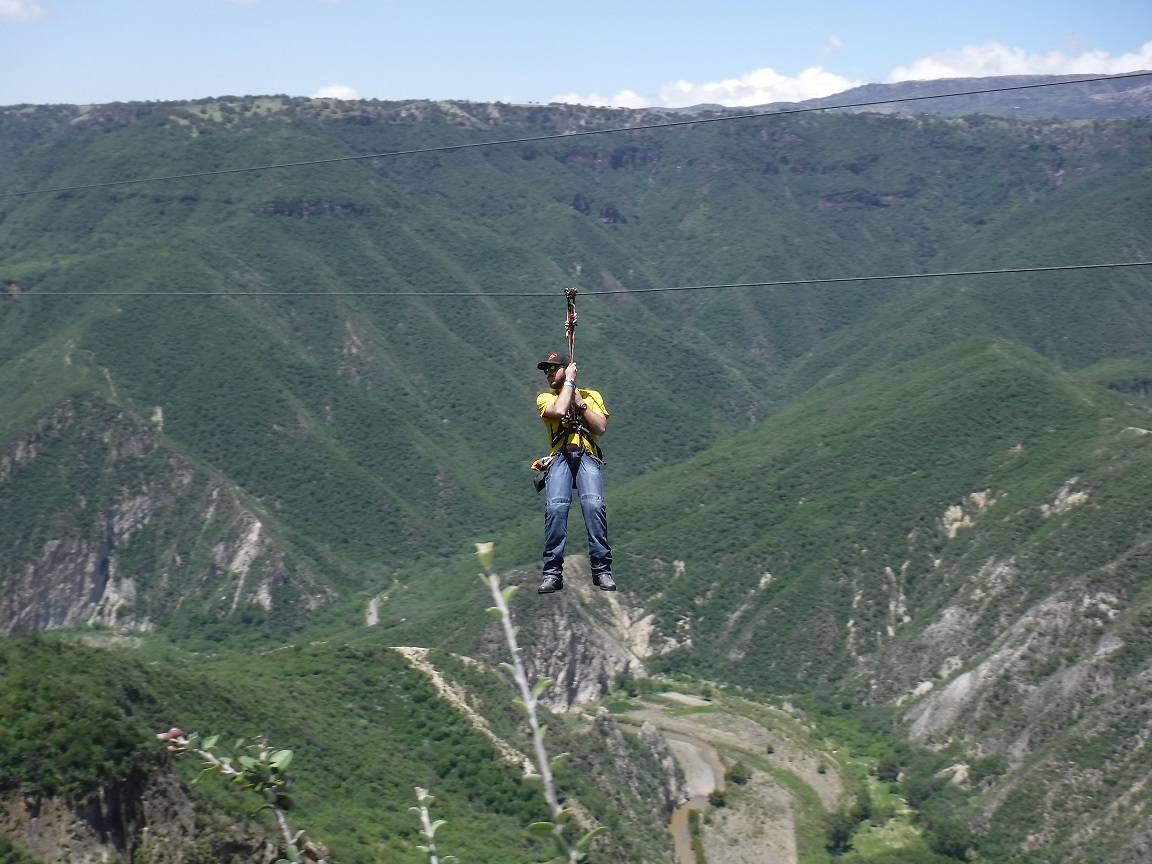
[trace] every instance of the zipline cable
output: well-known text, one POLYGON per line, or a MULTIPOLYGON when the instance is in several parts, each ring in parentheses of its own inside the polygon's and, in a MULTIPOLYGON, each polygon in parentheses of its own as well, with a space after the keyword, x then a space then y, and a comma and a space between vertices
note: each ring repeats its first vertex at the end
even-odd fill
MULTIPOLYGON (((1047 273, 1152 266, 1152 261, 1106 263, 919 273, 803 279, 661 287, 580 291, 581 296, 595 296, 723 289, 790 287, 805 285, 823 285, 940 278, 991 276, 1013 274, 1047 273)), ((337 297, 448 297, 465 298, 556 297, 555 291, 485 293, 481 292, 373 291, 209 291, 187 292, 113 291, 73 292, 33 291, 19 294, 15 299, 54 296, 82 297, 101 296, 216 297, 297 297, 314 296, 337 297)))
POLYGON ((1061 81, 1043 82, 945 93, 884 99, 835 105, 818 106, 676 121, 597 130, 591 130, 423 148, 255 166, 143 178, 129 179, 62 187, 0 193, 0 199, 87 190, 146 183, 210 177, 250 172, 331 164, 363 160, 454 151, 512 144, 531 143, 621 132, 643 131, 746 119, 783 116, 822 111, 840 110, 963 96, 967 96, 1152 76, 1152 71, 1137 72, 1061 81))

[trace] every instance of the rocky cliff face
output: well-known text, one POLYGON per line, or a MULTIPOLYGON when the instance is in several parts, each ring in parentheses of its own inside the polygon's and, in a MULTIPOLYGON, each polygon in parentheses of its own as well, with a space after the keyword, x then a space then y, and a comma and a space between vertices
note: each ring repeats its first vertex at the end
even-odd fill
POLYGON ((676 759, 666 738, 653 724, 645 722, 636 735, 630 738, 605 709, 601 708, 596 717, 591 734, 602 743, 604 751, 615 767, 616 782, 625 785, 637 800, 648 802, 652 805, 652 815, 656 815, 661 823, 667 822, 675 808, 688 799, 687 783, 683 769, 676 759))
POLYGON ((167 768, 161 768, 104 787, 79 803, 58 798, 27 797, 16 793, 0 798, 0 830, 46 864, 116 864, 142 860, 159 864, 269 864, 278 857, 276 848, 250 821, 236 822, 197 803, 167 768))
MULTIPOLYGON (((565 590, 539 601, 534 592, 534 584, 522 591, 514 615, 520 628, 523 659, 531 681, 549 677, 554 683, 542 694, 542 702, 552 711, 569 711, 601 698, 611 690, 614 681, 626 671, 635 676, 648 675, 642 660, 650 654, 646 637, 652 621, 643 611, 626 609, 617 596, 592 588, 587 558, 572 555, 566 561, 565 590)), ((515 579, 531 582, 533 575, 518 572, 515 579)), ((495 647, 493 657, 501 650, 495 647)))
POLYGON ((222 617, 253 605, 270 614, 277 607, 306 612, 331 600, 331 593, 316 586, 303 568, 289 564, 262 519, 231 486, 165 446, 156 428, 115 406, 95 398, 67 400, 46 414, 0 456, 0 634, 91 625, 134 631, 148 631, 189 607, 222 617))

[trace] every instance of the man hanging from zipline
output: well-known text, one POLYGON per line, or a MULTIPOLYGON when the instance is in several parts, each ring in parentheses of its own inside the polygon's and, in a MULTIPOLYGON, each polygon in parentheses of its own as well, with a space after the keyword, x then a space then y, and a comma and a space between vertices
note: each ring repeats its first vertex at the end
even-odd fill
POLYGON ((574 331, 576 323, 573 290, 568 296, 569 313, 566 328, 569 341, 569 354, 552 353, 537 366, 545 372, 550 390, 538 394, 537 408, 549 434, 550 455, 537 463, 546 474, 542 481, 546 499, 542 578, 538 591, 542 595, 563 589, 563 567, 567 522, 573 487, 577 490, 587 531, 593 584, 603 591, 615 591, 617 587, 611 573, 612 559, 607 534, 607 523, 600 466, 604 462, 597 439, 606 432, 609 414, 599 391, 578 388, 576 382, 578 369, 573 359, 574 331))

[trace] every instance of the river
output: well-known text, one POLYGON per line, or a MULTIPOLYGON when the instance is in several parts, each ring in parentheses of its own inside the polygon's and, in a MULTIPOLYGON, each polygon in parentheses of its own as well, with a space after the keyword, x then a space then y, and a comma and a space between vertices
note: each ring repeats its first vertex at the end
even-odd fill
POLYGON ((708 805, 708 794, 714 790, 724 788, 724 768, 714 748, 704 740, 679 733, 664 731, 665 736, 686 777, 688 800, 674 811, 668 830, 673 835, 677 864, 698 864, 692 846, 688 815, 691 810, 705 810, 708 805))

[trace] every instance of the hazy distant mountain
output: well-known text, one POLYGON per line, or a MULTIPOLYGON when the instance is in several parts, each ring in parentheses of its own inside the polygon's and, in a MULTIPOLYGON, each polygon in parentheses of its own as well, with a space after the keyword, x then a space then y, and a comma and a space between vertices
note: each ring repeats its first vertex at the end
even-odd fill
POLYGON ((942 97, 946 94, 1027 85, 1045 85, 1097 77, 1081 75, 1058 76, 1030 75, 909 81, 890 84, 867 84, 827 97, 797 102, 780 102, 740 109, 711 104, 664 110, 679 113, 773 111, 799 108, 836 107, 842 105, 896 99, 914 99, 918 100, 843 109, 847 111, 907 114, 928 114, 958 116, 972 114, 1024 118, 1096 119, 1152 116, 1152 74, 1147 77, 1128 78, 1120 77, 1067 86, 1044 86, 1026 90, 942 97))

